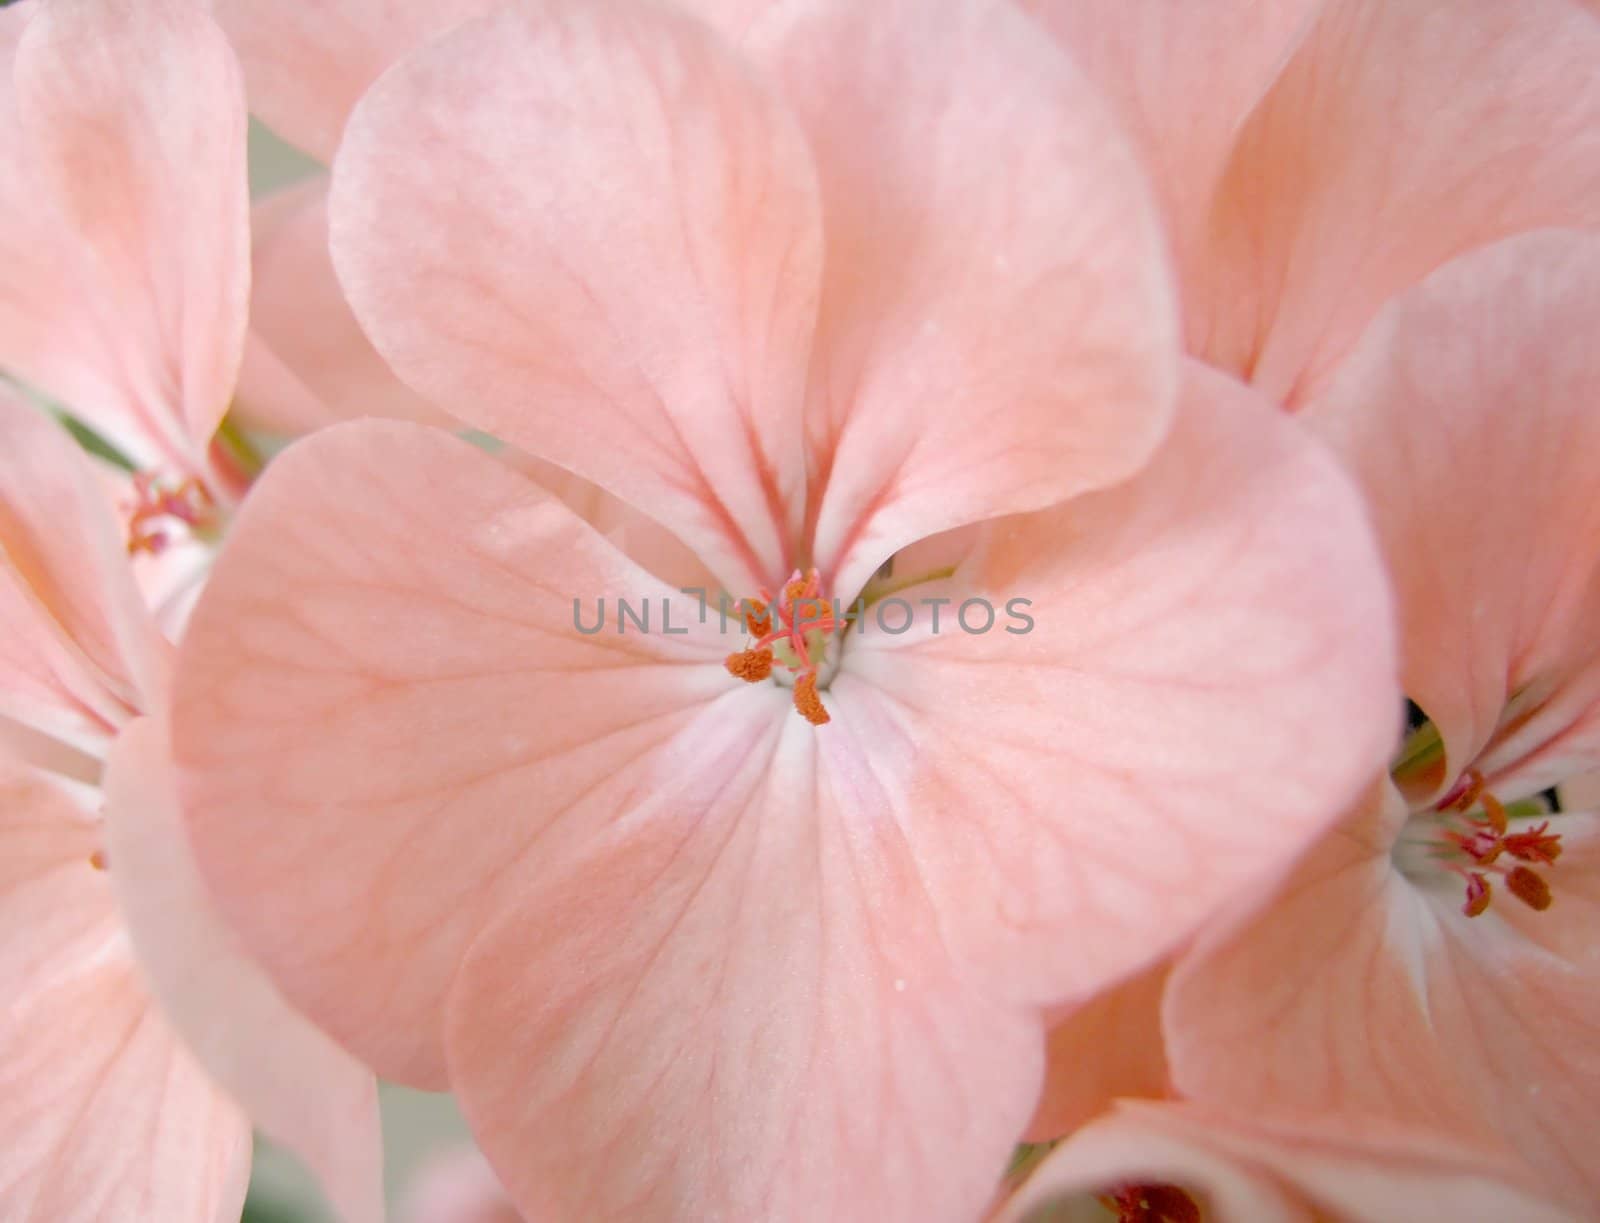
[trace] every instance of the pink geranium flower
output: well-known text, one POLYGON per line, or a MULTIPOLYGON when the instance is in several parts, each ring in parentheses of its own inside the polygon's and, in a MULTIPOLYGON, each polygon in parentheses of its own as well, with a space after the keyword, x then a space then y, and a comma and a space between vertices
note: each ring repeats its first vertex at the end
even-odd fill
POLYGON ((1552 1190, 1591 1209, 1600 1199, 1592 1136, 1600 1125, 1600 976, 1600 846, 1595 814, 1547 811, 1539 792, 1600 762, 1600 510, 1591 475, 1600 437, 1600 363, 1591 334, 1600 310, 1600 238, 1545 233, 1495 246, 1449 266, 1386 313, 1324 396, 1307 408, 1308 419, 1343 453, 1367 490, 1401 602, 1403 688, 1430 720, 1346 823, 1309 857, 1276 905, 1234 933, 1210 938, 1175 975, 1167 1010, 1174 1075, 1180 1089, 1247 1109, 1360 1110, 1498 1136, 1518 1148, 1552 1190))
POLYGON ((171 658, 122 555, 115 519, 88 462, 56 424, 0 392, 0 830, 0 983, 7 998, 0 1019, 0 1214, 8 1219, 182 1221, 236 1218, 250 1170, 251 1120, 305 1156, 347 1221, 381 1218, 376 1100, 373 1077, 285 1005, 263 976, 240 957, 210 909, 177 818, 162 713, 171 658))
POLYGON ((1391 1223, 1395 1220, 1499 1219, 1551 1223, 1571 1217, 1540 1194, 1520 1167, 1490 1151, 1441 1139, 1436 1133, 1364 1119, 1353 1125, 1322 1119, 1292 1125, 1187 1105, 1122 1102, 1072 1135, 1045 1158, 991 1216, 993 1223, 1037 1223, 1044 1220, 1115 1219, 1120 1223, 1201 1223, 1202 1219, 1244 1223, 1391 1223))
POLYGON ((1178 263, 1189 351, 1238 375, 1278 402, 1297 407, 1316 395, 1383 305, 1451 259, 1474 248, 1541 226, 1600 226, 1600 21, 1571 0, 1273 0, 1180 5, 1164 0, 1018 0, 1065 46, 1112 101, 1152 172, 1178 263))
POLYGON ((466 25, 392 68, 357 107, 334 167, 334 256, 363 326, 413 388, 499 438, 586 477, 686 543, 731 596, 765 603, 766 625, 726 632, 678 595, 672 632, 578 631, 573 604, 670 599, 682 571, 644 534, 620 547, 516 470, 441 432, 400 422, 338 425, 287 450, 251 495, 183 647, 174 722, 189 827, 214 894, 290 995, 389 1076, 456 1088, 483 1147, 526 1214, 567 1218, 970 1218, 984 1203, 1041 1087, 1042 1005, 1087 997, 1162 957, 1225 900, 1263 892, 1380 761, 1390 739, 1388 608, 1352 494, 1296 427, 1235 383, 1180 360, 1160 236, 1133 157, 1079 75, 1009 3, 822 3, 738 26, 744 56, 698 20, 655 3, 522 3, 466 25), (888 594, 950 600, 937 631, 925 605, 905 633, 833 630, 805 600, 888 594), (962 631, 957 609, 1031 599, 1033 631, 962 631))

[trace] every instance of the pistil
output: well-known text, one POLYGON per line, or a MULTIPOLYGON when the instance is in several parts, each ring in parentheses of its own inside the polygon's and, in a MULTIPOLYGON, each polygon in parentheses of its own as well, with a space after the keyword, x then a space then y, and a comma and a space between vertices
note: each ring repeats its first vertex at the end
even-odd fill
POLYGON ((822 726, 831 720, 819 694, 819 670, 825 661, 829 641, 840 625, 831 603, 822 597, 820 574, 814 568, 804 576, 796 569, 775 599, 765 588, 741 604, 741 615, 747 632, 754 640, 745 650, 728 656, 725 664, 730 674, 746 682, 759 682, 771 678, 778 667, 793 677, 793 701, 796 711, 813 725, 822 726))

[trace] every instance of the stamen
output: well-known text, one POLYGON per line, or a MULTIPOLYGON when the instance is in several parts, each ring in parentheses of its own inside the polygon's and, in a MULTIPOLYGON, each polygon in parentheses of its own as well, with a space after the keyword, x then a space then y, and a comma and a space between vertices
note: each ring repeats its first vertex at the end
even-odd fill
POLYGON ((771 621, 767 602, 757 599, 749 599, 742 602, 742 617, 747 633, 753 637, 762 637, 770 631, 771 621))
POLYGON ((1546 911, 1552 903, 1552 895, 1547 881, 1541 876, 1527 867, 1519 866, 1509 871, 1504 880, 1509 891, 1525 904, 1536 911, 1546 911))
POLYGON ((131 556, 141 553, 158 556, 171 543, 170 526, 180 524, 191 534, 205 534, 216 526, 217 504, 204 483, 191 476, 174 485, 163 480, 153 472, 145 471, 133 476, 135 500, 129 509, 127 552, 131 556))
POLYGON ((740 601, 742 624, 754 640, 745 651, 729 656, 725 664, 731 674, 750 683, 770 678, 778 665, 795 677, 793 697, 796 710, 813 725, 824 725, 831 720, 819 697, 819 670, 825 662, 829 639, 838 631, 839 623, 831 603, 822 597, 820 573, 814 568, 804 575, 795 569, 775 600, 765 588, 754 598, 740 601))
POLYGON ((749 649, 743 652, 729 655, 725 663, 727 670, 735 677, 750 683, 760 682, 770 677, 773 667, 773 653, 770 648, 763 647, 749 649))
POLYGON ((1119 1223, 1200 1223, 1201 1215, 1199 1207, 1187 1192, 1173 1185, 1154 1184, 1123 1186, 1111 1193, 1099 1196, 1098 1200, 1106 1209, 1115 1212, 1119 1223))
POLYGON ((109 864, 108 857, 103 849, 97 849, 90 854, 88 861, 95 870, 105 872, 108 868, 109 864))
POLYGON ((1490 875, 1501 875, 1508 892, 1538 912, 1551 905, 1551 890, 1547 880, 1527 867, 1496 865, 1504 854, 1522 863, 1552 866, 1561 853, 1560 835, 1549 833, 1549 820, 1522 831, 1511 832, 1509 812, 1499 798, 1488 791, 1482 774, 1470 768, 1435 806, 1439 825, 1430 833, 1436 860, 1465 880, 1466 889, 1462 912, 1469 917, 1478 917, 1489 909, 1493 896, 1490 875), (1450 864, 1449 858, 1458 855, 1468 860, 1468 865, 1450 864), (1470 814, 1476 806, 1478 814, 1470 814))
POLYGON ((817 689, 817 679, 815 671, 808 671, 797 678, 793 690, 793 700, 796 710, 812 724, 817 726, 824 725, 831 721, 831 717, 822 704, 817 689))

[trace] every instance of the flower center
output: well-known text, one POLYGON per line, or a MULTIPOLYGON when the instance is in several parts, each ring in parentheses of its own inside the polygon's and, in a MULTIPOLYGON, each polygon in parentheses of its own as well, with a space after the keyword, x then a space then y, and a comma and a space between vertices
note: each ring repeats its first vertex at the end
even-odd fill
POLYGON ((753 683, 771 679, 792 688, 795 710, 813 725, 822 726, 831 720, 821 701, 819 689, 825 688, 837 667, 836 652, 829 649, 842 623, 833 604, 823 596, 819 573, 814 567, 804 576, 796 569, 775 598, 763 587, 756 598, 741 600, 740 612, 751 643, 745 650, 728 656, 725 666, 734 677, 753 683))
POLYGON ((1118 1223, 1199 1223, 1202 1216, 1198 1206, 1186 1191, 1171 1185, 1159 1184, 1142 1185, 1135 1184, 1122 1186, 1111 1192, 1097 1196, 1099 1203, 1117 1216, 1118 1223))
POLYGON ((127 550, 130 556, 146 553, 152 556, 161 554, 173 540, 173 531, 179 531, 188 537, 213 538, 222 525, 220 508, 205 483, 197 478, 189 477, 177 482, 163 479, 153 471, 142 471, 133 476, 134 500, 129 508, 127 550))
POLYGON ((1551 907, 1552 895, 1548 880, 1533 866, 1552 867, 1562 851, 1560 835, 1548 833, 1549 820, 1513 831, 1505 805, 1485 788, 1483 776, 1470 768, 1430 812, 1415 814, 1406 826, 1408 834, 1418 824, 1419 836, 1405 836, 1397 847, 1402 865, 1427 866, 1448 871, 1462 879, 1466 896, 1461 910, 1469 917, 1481 916, 1493 902, 1493 879, 1498 876, 1507 891, 1526 906, 1541 912, 1551 907))

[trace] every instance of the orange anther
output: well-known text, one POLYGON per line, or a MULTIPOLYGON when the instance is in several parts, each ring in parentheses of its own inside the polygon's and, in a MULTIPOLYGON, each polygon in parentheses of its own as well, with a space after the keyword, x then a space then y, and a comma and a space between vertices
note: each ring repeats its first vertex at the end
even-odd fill
POLYGON ((769 678, 772 673, 774 660, 773 651, 768 647, 760 647, 729 655, 725 661, 725 665, 730 674, 746 682, 755 683, 769 678))
POLYGON ((1505 880, 1507 888, 1521 901, 1536 911, 1543 911, 1549 908, 1552 902, 1551 892, 1547 881, 1533 870, 1519 865, 1508 873, 1505 880))
POLYGON ((821 701, 817 688, 817 680, 815 672, 805 672, 798 677, 793 687, 793 700, 796 710, 812 724, 818 726, 827 724, 831 718, 821 701))
POLYGON ((1477 917, 1488 909, 1492 896, 1492 890, 1488 878, 1482 873, 1473 872, 1467 875, 1466 900, 1461 910, 1468 917, 1477 917))

